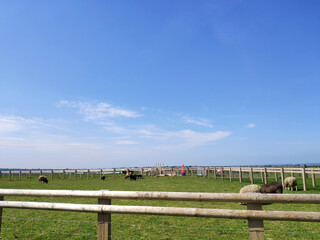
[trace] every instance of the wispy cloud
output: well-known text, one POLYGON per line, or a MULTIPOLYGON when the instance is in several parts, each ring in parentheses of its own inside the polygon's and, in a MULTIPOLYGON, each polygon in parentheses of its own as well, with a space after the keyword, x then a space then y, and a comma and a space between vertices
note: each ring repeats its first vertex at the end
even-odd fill
POLYGON ((248 123, 250 124, 246 125, 246 128, 248 128, 252 129, 256 127, 257 126, 253 123, 248 123))
POLYGON ((119 145, 134 145, 140 143, 136 141, 128 141, 122 140, 124 141, 115 141, 112 143, 119 145))
POLYGON ((75 102, 71 101, 61 100, 58 105, 59 106, 66 106, 79 109, 79 112, 85 116, 83 117, 87 120, 102 120, 119 117, 134 118, 141 116, 137 113, 133 111, 121 108, 122 107, 113 106, 107 103, 102 102, 98 103, 80 102, 75 102))
POLYGON ((209 120, 201 118, 199 119, 195 119, 188 117, 184 116, 183 119, 186 123, 195 124, 201 126, 212 128, 213 126, 210 122, 209 120))
POLYGON ((301 145, 305 143, 301 142, 277 142, 277 144, 284 145, 301 145))

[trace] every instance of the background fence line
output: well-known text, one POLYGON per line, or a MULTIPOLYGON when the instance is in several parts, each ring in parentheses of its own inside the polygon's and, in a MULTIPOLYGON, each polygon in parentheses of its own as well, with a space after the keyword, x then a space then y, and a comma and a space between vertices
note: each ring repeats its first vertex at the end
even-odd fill
MULTIPOLYGON (((260 174, 261 182, 267 183, 269 178, 273 175, 275 180, 278 181, 278 176, 280 176, 282 184, 284 183, 285 174, 292 176, 298 177, 302 179, 303 190, 307 191, 306 179, 311 177, 312 181, 312 186, 316 188, 316 178, 319 178, 320 172, 320 168, 306 168, 305 166, 299 167, 233 167, 209 166, 207 167, 186 167, 186 176, 192 176, 200 170, 201 174, 200 175, 204 177, 217 179, 218 176, 223 180, 226 178, 231 181, 235 180, 237 175, 240 183, 247 176, 253 185, 257 177, 256 174, 260 174)), ((74 180, 81 179, 83 174, 89 181, 89 176, 93 177, 93 174, 103 176, 101 175, 109 174, 113 176, 113 179, 116 179, 117 174, 126 172, 128 170, 136 172, 144 176, 179 176, 181 173, 181 167, 165 167, 158 164, 153 168, 149 167, 143 168, 120 168, 98 169, 78 169, 56 170, 52 169, 32 170, 10 170, 0 171, 0 179, 4 179, 13 180, 15 174, 18 176, 18 180, 22 180, 22 176, 27 175, 30 180, 32 179, 32 175, 48 175, 48 179, 54 180, 54 175, 58 175, 60 179, 66 180, 65 174, 70 177, 67 179, 72 179, 72 174, 74 180)))

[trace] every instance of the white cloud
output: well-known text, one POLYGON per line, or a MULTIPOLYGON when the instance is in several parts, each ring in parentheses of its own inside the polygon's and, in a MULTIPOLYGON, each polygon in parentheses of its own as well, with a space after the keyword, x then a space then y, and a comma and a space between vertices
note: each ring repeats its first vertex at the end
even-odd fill
POLYGON ((256 125, 252 123, 249 124, 245 126, 248 128, 252 128, 251 129, 256 127, 256 125))
POLYGON ((14 132, 18 131, 22 129, 22 125, 18 122, 22 119, 20 118, 19 118, 11 116, 0 116, 0 134, 3 133, 7 133, 14 132))
POLYGON ((115 141, 112 143, 119 145, 134 145, 139 143, 136 141, 115 141))
POLYGON ((75 102, 63 100, 61 100, 58 105, 59 106, 66 106, 74 108, 78 108, 80 113, 83 114, 85 119, 88 120, 103 120, 117 117, 121 117, 134 118, 141 116, 139 114, 133 111, 110 105, 110 104, 102 102, 95 104, 87 102, 75 102))
POLYGON ((185 117, 184 115, 183 120, 187 123, 196 124, 196 125, 212 128, 213 126, 210 122, 210 121, 206 119, 202 119, 202 118, 198 120, 193 119, 189 117, 185 117))

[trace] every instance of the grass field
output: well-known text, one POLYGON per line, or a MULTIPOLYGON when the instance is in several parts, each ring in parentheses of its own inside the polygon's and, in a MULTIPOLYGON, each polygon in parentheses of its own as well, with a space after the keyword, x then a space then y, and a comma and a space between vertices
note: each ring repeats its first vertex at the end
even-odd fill
MULTIPOLYGON (((248 223, 244 220, 235 220, 188 217, 177 217, 112 214, 112 239, 248 239, 248 223)), ((57 189, 80 190, 97 190, 104 189, 124 191, 159 191, 182 192, 213 192, 226 193, 230 192, 237 193, 241 187, 250 183, 246 177, 241 184, 236 178, 231 183, 229 179, 222 180, 210 178, 210 179, 194 176, 172 178, 168 177, 146 177, 141 180, 133 181, 125 180, 122 175, 116 175, 116 180, 109 174, 104 182, 99 180, 99 174, 87 180, 85 176, 76 180, 72 177, 64 180, 59 179, 58 175, 54 175, 54 179, 47 184, 39 184, 35 175, 30 181, 25 175, 20 182, 17 175, 10 181, 4 177, 0 177, 0 188, 21 189, 57 189)), ((3 215, 1 239, 97 239, 97 214, 87 213, 55 211, 15 209, 3 209, 3 215)), ((266 239, 320 239, 320 223, 264 221, 266 239)), ((229 209, 246 209, 246 207, 235 203, 190 202, 170 201, 115 200, 114 200, 111 204, 120 205, 189 207, 229 209)), ((18 200, 31 201, 54 202, 86 203, 97 204, 97 199, 53 198, 19 197, 6 197, 5 200, 18 200)), ((320 205, 273 204, 262 207, 266 210, 307 211, 320 211, 320 205)), ((303 192, 302 181, 298 178, 300 193, 320 193, 320 187, 312 188, 311 179, 307 179, 308 192, 303 192)), ((255 183, 262 185, 260 178, 256 178, 255 183)))

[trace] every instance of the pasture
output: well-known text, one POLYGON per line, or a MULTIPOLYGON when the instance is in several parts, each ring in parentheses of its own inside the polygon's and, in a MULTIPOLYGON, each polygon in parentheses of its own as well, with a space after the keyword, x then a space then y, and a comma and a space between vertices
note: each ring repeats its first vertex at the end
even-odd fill
MULTIPOLYGON (((123 174, 117 174, 114 180, 112 174, 106 176, 105 182, 100 180, 100 175, 94 175, 87 180, 85 177, 69 178, 61 179, 58 174, 53 174, 53 180, 49 179, 49 184, 40 184, 35 174, 30 181, 25 174, 20 181, 18 176, 14 176, 11 181, 4 177, 0 177, 0 188, 21 189, 57 189, 80 190, 96 190, 105 189, 121 191, 157 191, 180 192, 206 192, 229 193, 238 193, 241 187, 250 184, 249 178, 243 178, 241 184, 237 180, 205 178, 195 176, 175 177, 145 177, 136 181, 125 180, 123 174)), ((248 239, 248 225, 247 220, 236 220, 205 218, 157 216, 146 215, 112 214, 112 239, 248 239)), ((97 239, 97 214, 88 213, 16 209, 3 209, 3 213, 1 239, 97 239)), ((274 221, 264 221, 265 233, 265 239, 320 239, 319 223, 274 221)), ((244 210, 247 207, 234 203, 192 202, 172 201, 121 200, 112 200, 112 204, 119 205, 152 206, 179 207, 188 207, 244 210)), ((320 211, 320 205, 304 204, 273 204, 262 207, 266 210, 299 211, 320 211)), ((7 200, 39 201, 44 202, 97 203, 95 199, 28 197, 6 197, 7 200)), ((299 193, 320 193, 320 187, 312 187, 311 179, 307 179, 308 192, 303 192, 302 180, 298 178, 299 193)), ((257 178, 254 182, 262 186, 261 180, 257 178)), ((274 181, 270 176, 267 181, 274 181)), ((283 193, 291 193, 285 189, 283 193)))

